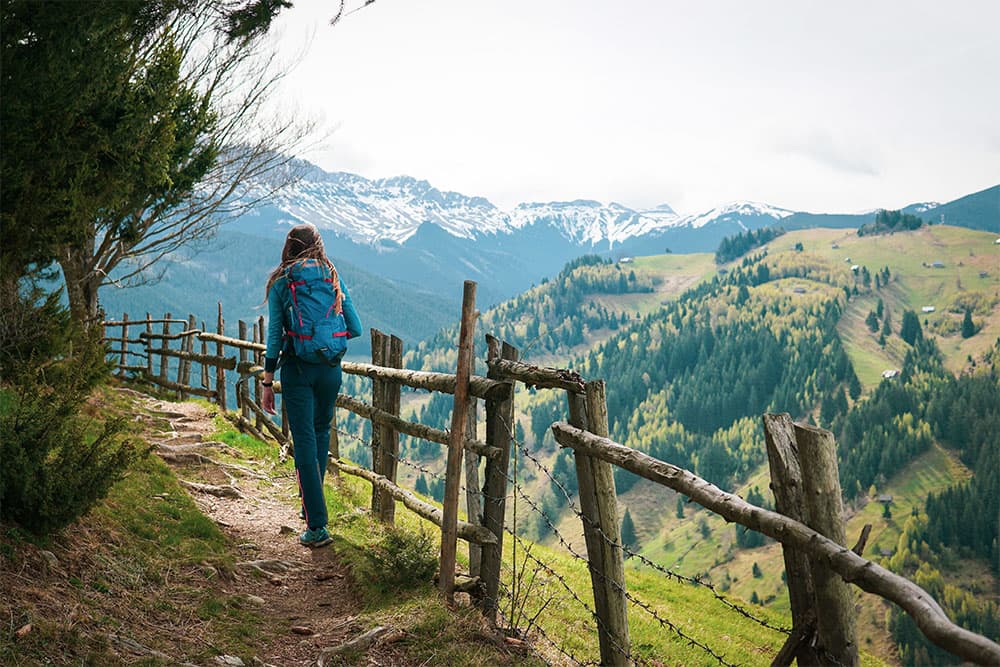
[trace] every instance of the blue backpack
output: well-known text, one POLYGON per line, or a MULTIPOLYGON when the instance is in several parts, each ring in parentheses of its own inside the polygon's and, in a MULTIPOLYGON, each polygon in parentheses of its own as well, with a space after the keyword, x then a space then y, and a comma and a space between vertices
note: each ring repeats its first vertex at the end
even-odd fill
POLYGON ((291 266, 285 275, 292 299, 286 334, 295 357, 309 363, 324 363, 335 366, 346 353, 348 336, 346 324, 342 311, 334 312, 336 304, 336 291, 340 287, 334 285, 328 269, 315 261, 291 266))

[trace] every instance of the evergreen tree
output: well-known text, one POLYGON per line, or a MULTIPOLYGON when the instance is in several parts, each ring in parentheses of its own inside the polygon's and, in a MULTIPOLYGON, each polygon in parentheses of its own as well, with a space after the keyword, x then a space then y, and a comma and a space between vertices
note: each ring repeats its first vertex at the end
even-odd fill
POLYGON ((899 335, 904 341, 911 345, 915 345, 918 340, 922 339, 922 329, 917 314, 911 310, 904 310, 903 317, 899 335))
POLYGON ((971 314, 971 309, 966 308, 961 328, 961 332, 962 338, 966 339, 971 337, 976 334, 977 330, 973 322, 971 314))
POLYGON ((678 495, 676 505, 675 516, 679 519, 684 519, 684 503, 683 496, 678 495))
POLYGON ((865 320, 865 322, 871 332, 874 333, 879 330, 879 325, 877 317, 875 311, 869 311, 869 312, 865 320))
POLYGON ((415 483, 415 491, 420 494, 426 496, 430 495, 429 489, 425 475, 422 472, 417 479, 415 483))
POLYGON ((638 546, 638 541, 633 520, 627 507, 621 523, 621 541, 622 545, 634 551, 638 546))

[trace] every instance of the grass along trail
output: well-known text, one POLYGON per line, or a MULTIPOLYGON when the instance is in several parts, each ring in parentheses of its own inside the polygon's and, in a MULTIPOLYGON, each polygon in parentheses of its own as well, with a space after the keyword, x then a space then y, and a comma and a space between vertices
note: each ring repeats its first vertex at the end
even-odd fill
MULTIPOLYGON (((300 545, 297 539, 305 524, 298 518, 298 497, 294 472, 264 473, 255 471, 252 463, 216 461, 211 450, 219 445, 230 455, 239 450, 204 439, 216 430, 214 416, 198 402, 172 402, 139 396, 138 400, 151 414, 163 416, 171 429, 150 439, 161 451, 196 450, 206 457, 202 462, 173 464, 180 480, 211 485, 220 496, 187 487, 198 508, 218 525, 228 537, 236 558, 234 575, 226 584, 224 593, 241 597, 256 606, 270 632, 258 658, 265 664, 282 665, 314 664, 325 650, 341 646, 366 632, 356 619, 363 606, 349 570, 331 548, 310 549, 300 545)), ((369 650, 367 659, 352 664, 408 664, 406 658, 391 651, 391 642, 400 633, 388 632, 369 650)))

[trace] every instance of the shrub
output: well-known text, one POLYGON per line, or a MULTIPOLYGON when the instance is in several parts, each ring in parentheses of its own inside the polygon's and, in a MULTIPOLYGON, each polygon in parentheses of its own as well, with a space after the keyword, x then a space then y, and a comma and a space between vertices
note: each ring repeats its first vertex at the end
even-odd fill
POLYGON ((84 403, 96 386, 108 378, 105 350, 97 331, 89 332, 71 322, 56 298, 33 291, 13 298, 8 292, 3 298, 5 308, 0 329, 4 352, 0 360, 0 500, 0 520, 15 522, 39 536, 51 534, 87 512, 125 471, 139 452, 120 435, 125 425, 124 418, 101 423, 82 414, 84 403))
POLYGON ((414 588, 430 581, 438 568, 437 552, 433 543, 429 536, 423 532, 417 533, 401 529, 389 529, 366 553, 372 569, 376 585, 383 591, 414 588))

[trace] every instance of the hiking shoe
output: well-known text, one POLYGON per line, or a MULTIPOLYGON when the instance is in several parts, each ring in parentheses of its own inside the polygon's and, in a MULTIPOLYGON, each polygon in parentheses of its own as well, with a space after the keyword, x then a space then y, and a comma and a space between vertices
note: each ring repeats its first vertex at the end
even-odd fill
POLYGON ((328 533, 326 527, 321 527, 316 529, 308 529, 300 535, 299 541, 303 545, 313 548, 325 546, 331 543, 332 539, 328 533))
POLYGON ((298 515, 301 521, 306 519, 305 512, 304 508, 300 508, 300 511, 298 515))

